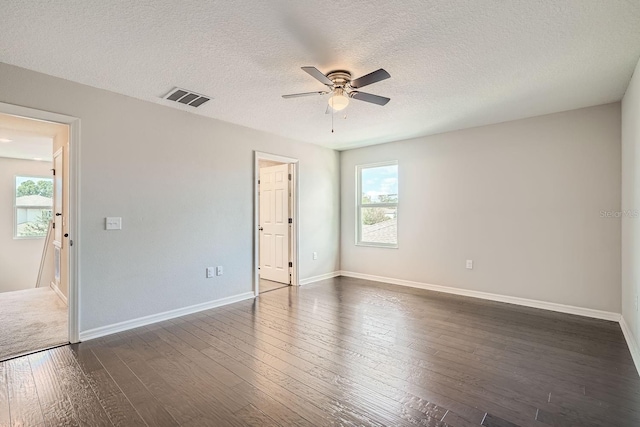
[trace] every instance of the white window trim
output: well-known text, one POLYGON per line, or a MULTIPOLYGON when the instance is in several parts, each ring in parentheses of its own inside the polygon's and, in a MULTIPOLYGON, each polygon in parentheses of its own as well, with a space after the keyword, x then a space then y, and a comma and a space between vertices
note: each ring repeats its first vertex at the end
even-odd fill
MULTIPOLYGON (((396 236, 396 243, 392 244, 388 243, 364 242, 361 239, 361 207, 369 207, 373 208, 378 207, 387 207, 396 208, 396 218, 399 210, 399 202, 395 203, 379 203, 362 205, 362 170, 375 167, 392 166, 398 166, 398 160, 389 161, 360 165, 356 165, 356 204, 355 227, 355 246, 375 247, 397 249, 398 247, 398 236, 396 236)), ((398 177, 399 175, 399 167, 398 169, 398 177)), ((400 192, 399 187, 397 192, 400 192)))
MULTIPOLYGON (((17 189, 16 182, 19 177, 24 178, 47 179, 52 180, 52 177, 31 175, 29 174, 19 174, 15 175, 14 174, 13 185, 13 240, 46 239, 46 234, 41 236, 18 236, 17 223, 18 218, 17 213, 18 208, 35 209, 46 209, 45 207, 27 206, 19 206, 16 204, 17 194, 17 189)), ((49 208, 53 211, 53 205, 49 208)))

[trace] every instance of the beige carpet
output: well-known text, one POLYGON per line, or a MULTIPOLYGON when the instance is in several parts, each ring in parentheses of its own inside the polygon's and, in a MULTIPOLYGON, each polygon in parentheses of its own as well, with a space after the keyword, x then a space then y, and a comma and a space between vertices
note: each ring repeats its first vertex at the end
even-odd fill
POLYGON ((26 290, 0 293, 0 361, 21 354, 47 348, 68 342, 68 316, 67 307, 51 288, 36 288, 26 290))

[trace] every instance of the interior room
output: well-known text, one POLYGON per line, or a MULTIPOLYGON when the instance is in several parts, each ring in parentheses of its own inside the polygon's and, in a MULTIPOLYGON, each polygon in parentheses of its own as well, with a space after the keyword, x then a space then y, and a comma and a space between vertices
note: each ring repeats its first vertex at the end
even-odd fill
MULTIPOLYGON (((410 1, 212 2, 203 0, 139 2, 3 1, 3 36, 0 40, 0 117, 50 128, 46 153, 17 159, 0 151, 0 254, 0 322, 0 353, 19 335, 32 344, 45 326, 11 331, 4 326, 27 312, 9 295, 29 291, 49 292, 66 311, 63 341, 5 353, 0 362, 0 425, 185 426, 304 425, 499 427, 640 426, 640 317, 638 313, 640 270, 640 3, 631 1, 410 1), (46 235, 28 239, 17 234, 48 227, 46 235), (6 245, 39 246, 24 255, 6 245)), ((10 148, 17 138, 0 125, 0 150, 10 148)))

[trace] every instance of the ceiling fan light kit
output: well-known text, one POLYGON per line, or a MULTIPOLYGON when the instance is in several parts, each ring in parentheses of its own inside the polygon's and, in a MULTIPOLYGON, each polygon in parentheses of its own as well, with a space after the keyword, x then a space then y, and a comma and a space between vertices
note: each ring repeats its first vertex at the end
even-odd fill
POLYGON ((337 89, 332 96, 328 99, 328 105, 335 111, 340 111, 344 109, 348 106, 349 102, 349 97, 345 93, 343 89, 337 89))

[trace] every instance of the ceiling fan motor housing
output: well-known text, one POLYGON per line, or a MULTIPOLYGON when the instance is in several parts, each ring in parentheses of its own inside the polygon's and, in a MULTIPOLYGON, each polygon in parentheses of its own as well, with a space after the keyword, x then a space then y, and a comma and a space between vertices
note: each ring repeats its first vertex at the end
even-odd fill
POLYGON ((337 70, 327 73, 326 75, 334 84, 334 86, 339 87, 345 87, 351 80, 351 75, 348 71, 342 70, 337 70))

